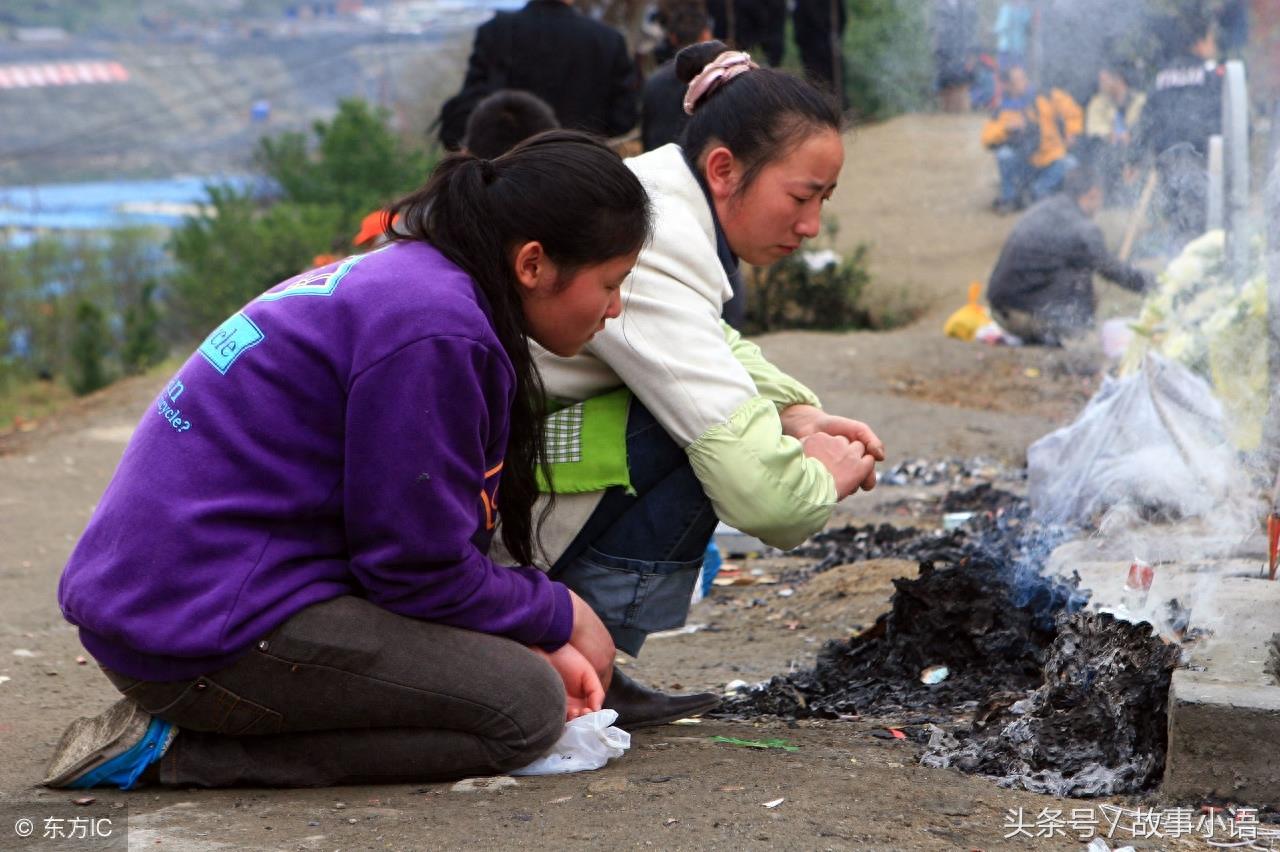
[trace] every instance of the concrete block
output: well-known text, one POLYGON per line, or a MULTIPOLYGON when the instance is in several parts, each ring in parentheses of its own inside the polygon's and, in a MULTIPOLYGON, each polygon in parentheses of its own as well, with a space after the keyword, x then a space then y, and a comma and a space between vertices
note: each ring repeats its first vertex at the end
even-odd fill
MULTIPOLYGON (((1223 799, 1251 807, 1280 807, 1280 766, 1275 747, 1280 741, 1280 685, 1277 681, 1277 638, 1280 634, 1280 583, 1244 576, 1224 576, 1203 623, 1215 631, 1213 636, 1192 646, 1187 668, 1174 671, 1169 704, 1169 746, 1162 792, 1171 797, 1193 801, 1207 797, 1223 799)), ((1200 622, 1193 612, 1192 625, 1200 622)))
POLYGON ((1234 802, 1249 807, 1280 807, 1280 763, 1277 759, 1276 743, 1280 741, 1280 687, 1246 685, 1205 679, 1202 673, 1181 669, 1174 672, 1169 705, 1169 743, 1161 791, 1164 796, 1195 805, 1207 798, 1234 802))

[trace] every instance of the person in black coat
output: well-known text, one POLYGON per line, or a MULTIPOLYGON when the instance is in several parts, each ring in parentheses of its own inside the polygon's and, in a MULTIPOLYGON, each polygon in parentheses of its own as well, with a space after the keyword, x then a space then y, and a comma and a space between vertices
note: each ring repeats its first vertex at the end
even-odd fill
MULTIPOLYGON (((658 67, 645 82, 641 100, 641 137, 644 149, 648 151, 677 140, 689 118, 682 107, 687 85, 676 77, 674 57, 658 67)), ((676 52, 689 45, 711 39, 706 8, 699 0, 691 0, 680 5, 673 4, 665 13, 663 26, 669 42, 676 52)))
POLYGON ((792 14, 795 39, 806 77, 815 83, 839 94, 847 107, 847 98, 844 92, 842 42, 847 20, 845 2, 829 0, 797 0, 792 14))
POLYGON ((1207 156, 1209 137, 1222 132, 1223 67, 1216 62, 1217 49, 1214 31, 1207 16, 1188 13, 1178 18, 1171 18, 1163 22, 1169 59, 1158 71, 1135 137, 1139 147, 1135 153, 1154 158, 1179 143, 1189 143, 1201 156, 1207 156))
POLYGON ((570 0, 531 0, 519 12, 500 12, 478 28, 462 90, 442 107, 440 137, 446 148, 456 149, 461 142, 470 110, 484 97, 500 89, 519 89, 535 94, 551 105, 561 126, 613 137, 629 131, 637 121, 637 77, 624 37, 618 32, 573 10, 570 0))
POLYGON ((713 22, 713 37, 744 51, 754 51, 758 48, 762 51, 764 61, 775 67, 781 63, 785 48, 785 31, 787 8, 786 0, 707 0, 707 10, 713 22))
POLYGON ((932 45, 935 73, 934 87, 939 97, 943 111, 955 113, 969 111, 969 87, 973 79, 972 52, 977 43, 978 10, 974 0, 934 0, 931 19, 932 45))
POLYGON ((1130 149, 1131 168, 1147 161, 1153 165, 1158 176, 1158 192, 1152 205, 1166 227, 1168 248, 1176 250, 1207 228, 1207 201, 1209 189, 1208 154, 1210 136, 1222 133, 1223 67, 1216 62, 1217 46, 1211 20, 1204 14, 1186 13, 1163 21, 1164 39, 1171 58, 1158 72, 1130 149))

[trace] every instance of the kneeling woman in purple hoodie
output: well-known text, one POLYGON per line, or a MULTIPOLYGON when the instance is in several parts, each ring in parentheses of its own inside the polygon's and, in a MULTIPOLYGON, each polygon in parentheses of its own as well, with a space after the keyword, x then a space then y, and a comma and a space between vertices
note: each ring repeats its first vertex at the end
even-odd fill
POLYGON ((557 354, 573 355, 621 309, 620 289, 650 231, 650 207, 642 185, 611 151, 584 135, 553 131, 491 161, 459 156, 443 162, 425 188, 395 205, 405 233, 385 248, 297 276, 270 289, 215 329, 164 388, 140 424, 61 579, 58 601, 123 699, 97 717, 74 721, 58 746, 45 783, 59 788, 138 784, 303 786, 428 780, 507 771, 530 763, 556 742, 566 719, 600 708, 612 664, 614 646, 600 620, 573 592, 529 566, 544 395, 525 335, 557 354), (496 565, 487 555, 501 504, 503 542, 520 566, 496 565))

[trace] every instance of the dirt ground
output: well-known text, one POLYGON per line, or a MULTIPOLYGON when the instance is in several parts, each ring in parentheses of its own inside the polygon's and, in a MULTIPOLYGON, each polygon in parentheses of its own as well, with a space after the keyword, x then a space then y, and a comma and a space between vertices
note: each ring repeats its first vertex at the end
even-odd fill
MULTIPOLYGON (((870 736, 893 719, 794 724, 710 721, 638 732, 627 755, 598 772, 521 781, 500 791, 451 792, 448 784, 305 790, 145 790, 133 793, 97 791, 98 803, 129 814, 134 847, 174 849, 662 848, 667 849, 937 849, 1076 848, 1074 837, 1007 839, 1010 809, 1064 811, 1098 804, 1057 800, 1000 789, 988 780, 919 767, 911 743, 870 736), (761 750, 711 742, 710 736, 786 739, 798 750, 761 750)), ((871 422, 889 447, 890 460, 981 455, 1020 464, 1029 443, 1069 419, 1097 387, 1097 359, 1087 346, 1067 351, 997 349, 945 339, 939 331, 946 314, 963 302, 967 282, 984 279, 1012 222, 987 212, 996 181, 993 164, 977 144, 979 117, 912 115, 853 134, 841 186, 831 206, 841 221, 841 243, 870 242, 877 301, 924 311, 922 320, 891 332, 833 334, 781 333, 760 340, 770 358, 817 389, 827 407, 871 422)), ((54 597, 59 572, 120 456, 134 423, 163 380, 151 377, 124 382, 27 431, 0 439, 0 807, 39 811, 75 797, 35 787, 60 732, 76 716, 96 713, 114 700, 113 690, 92 664, 81 664, 75 632, 61 618, 54 597)), ((721 689, 733 678, 752 682, 811 663, 820 644, 869 624, 887 605, 893 576, 915 574, 910 563, 880 561, 837 568, 782 598, 778 586, 723 587, 695 607, 689 622, 705 626, 692 634, 654 639, 628 668, 640 680, 675 690, 721 689)), ((879 519, 887 502, 912 496, 920 489, 885 487, 842 504, 839 521, 879 519)), ((0 848, 20 848, 7 825, 0 822, 0 848)), ((1107 294, 1103 311, 1123 311, 1127 304, 1107 294)))

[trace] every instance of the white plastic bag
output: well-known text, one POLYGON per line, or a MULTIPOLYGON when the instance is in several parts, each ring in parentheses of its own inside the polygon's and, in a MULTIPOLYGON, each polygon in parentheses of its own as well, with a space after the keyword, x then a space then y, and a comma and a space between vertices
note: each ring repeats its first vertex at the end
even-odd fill
POLYGON ((621 757, 630 745, 631 739, 630 734, 612 725, 619 716, 615 710, 603 709, 569 721, 556 744, 547 754, 525 767, 509 774, 517 776, 564 774, 598 769, 603 766, 612 758, 621 757))
POLYGON ((1234 453, 1225 436, 1222 407, 1203 380, 1177 363, 1148 352, 1141 371, 1119 380, 1108 379, 1073 423, 1042 438, 1028 448, 1028 493, 1033 513, 1044 521, 1087 524, 1097 515, 1120 504, 1164 510, 1176 517, 1199 517, 1209 514, 1225 500, 1232 482, 1242 479, 1234 462, 1234 453))

